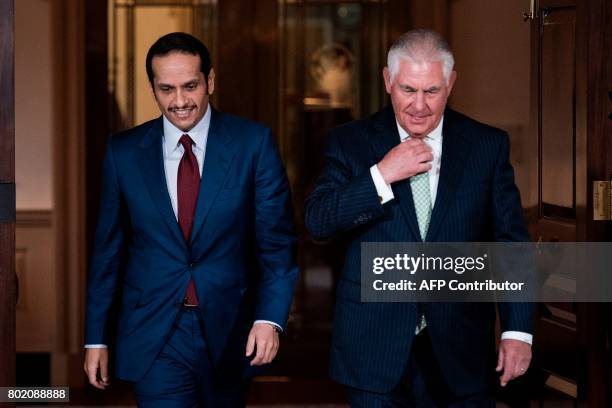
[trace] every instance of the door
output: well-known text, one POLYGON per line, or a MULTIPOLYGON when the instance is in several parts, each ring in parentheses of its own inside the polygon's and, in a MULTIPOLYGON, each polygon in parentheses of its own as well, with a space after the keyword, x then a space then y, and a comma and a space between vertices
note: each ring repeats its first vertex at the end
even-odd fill
MULTIPOLYGON (((605 179, 609 147, 603 127, 602 91, 600 84, 605 77, 603 66, 605 43, 603 20, 606 14, 605 2, 594 0, 579 2, 572 0, 532 0, 531 39, 532 54, 531 89, 532 95, 531 134, 538 137, 531 152, 530 185, 534 186, 529 193, 527 201, 529 226, 533 241, 548 242, 600 241, 607 239, 605 226, 593 222, 592 180, 605 179)), ((534 349, 535 366, 543 375, 545 387, 559 392, 586 406, 606 406, 607 381, 606 305, 583 303, 538 303, 534 349)))
POLYGON ((10 386, 15 384, 15 321, 16 287, 14 258, 15 250, 15 216, 14 139, 14 0, 0 0, 0 304, 0 379, 0 386, 10 386))

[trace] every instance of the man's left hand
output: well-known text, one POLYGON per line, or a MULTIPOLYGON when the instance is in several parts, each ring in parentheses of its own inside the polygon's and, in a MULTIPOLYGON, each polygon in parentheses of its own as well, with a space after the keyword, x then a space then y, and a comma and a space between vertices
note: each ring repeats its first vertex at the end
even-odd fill
POLYGON ((503 371, 500 381, 501 386, 505 387, 509 381, 514 379, 524 374, 528 369, 531 359, 532 354, 531 349, 531 345, 523 341, 511 339, 505 339, 500 341, 498 363, 496 370, 498 372, 503 371))
POLYGON ((246 347, 246 356, 250 357, 256 349, 256 354, 250 364, 252 366, 257 366, 270 363, 276 355, 279 347, 279 336, 274 326, 267 323, 256 323, 253 326, 249 334, 246 347))

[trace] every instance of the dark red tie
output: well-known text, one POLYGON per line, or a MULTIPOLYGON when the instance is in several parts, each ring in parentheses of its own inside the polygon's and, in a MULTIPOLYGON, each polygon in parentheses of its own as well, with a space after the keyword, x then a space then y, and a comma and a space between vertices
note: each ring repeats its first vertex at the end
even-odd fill
MULTIPOLYGON (((200 174, 197 160, 192 148, 193 141, 188 135, 184 134, 179 141, 182 145, 184 149, 184 153, 179 165, 178 172, 177 192, 178 200, 178 221, 185 240, 189 244, 195 214, 200 182, 200 174)), ((186 303, 192 305, 197 305, 199 304, 193 279, 191 279, 188 286, 186 294, 186 303)))

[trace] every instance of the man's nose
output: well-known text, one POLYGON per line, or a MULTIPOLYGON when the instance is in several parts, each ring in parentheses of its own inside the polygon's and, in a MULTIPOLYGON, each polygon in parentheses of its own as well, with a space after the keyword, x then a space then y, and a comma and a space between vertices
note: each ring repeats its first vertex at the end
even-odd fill
POLYGON ((178 108, 182 108, 185 107, 187 98, 186 97, 183 91, 179 89, 176 93, 176 101, 175 101, 178 108))
POLYGON ((414 105, 415 109, 418 111, 422 111, 425 107, 425 95, 423 91, 417 91, 415 96, 414 105))

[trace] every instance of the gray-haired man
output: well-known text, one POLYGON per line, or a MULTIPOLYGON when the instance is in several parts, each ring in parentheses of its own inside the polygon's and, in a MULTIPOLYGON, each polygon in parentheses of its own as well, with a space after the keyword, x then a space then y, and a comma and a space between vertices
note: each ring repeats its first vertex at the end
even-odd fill
POLYGON ((509 160, 509 141, 505 132, 477 122, 445 106, 455 82, 454 59, 446 41, 438 34, 429 30, 415 30, 402 35, 391 47, 383 74, 386 89, 391 97, 391 106, 365 119, 336 128, 330 135, 325 168, 306 204, 306 224, 312 235, 319 240, 341 235, 351 241, 338 290, 331 360, 331 377, 348 387, 349 402, 356 407, 421 406, 467 407, 494 406, 495 369, 501 373, 501 385, 523 374, 529 365, 531 357, 532 306, 528 304, 498 304, 502 337, 497 357, 494 343, 495 305, 466 303, 360 303, 360 255, 362 242, 475 242, 528 240, 520 199, 509 160))

